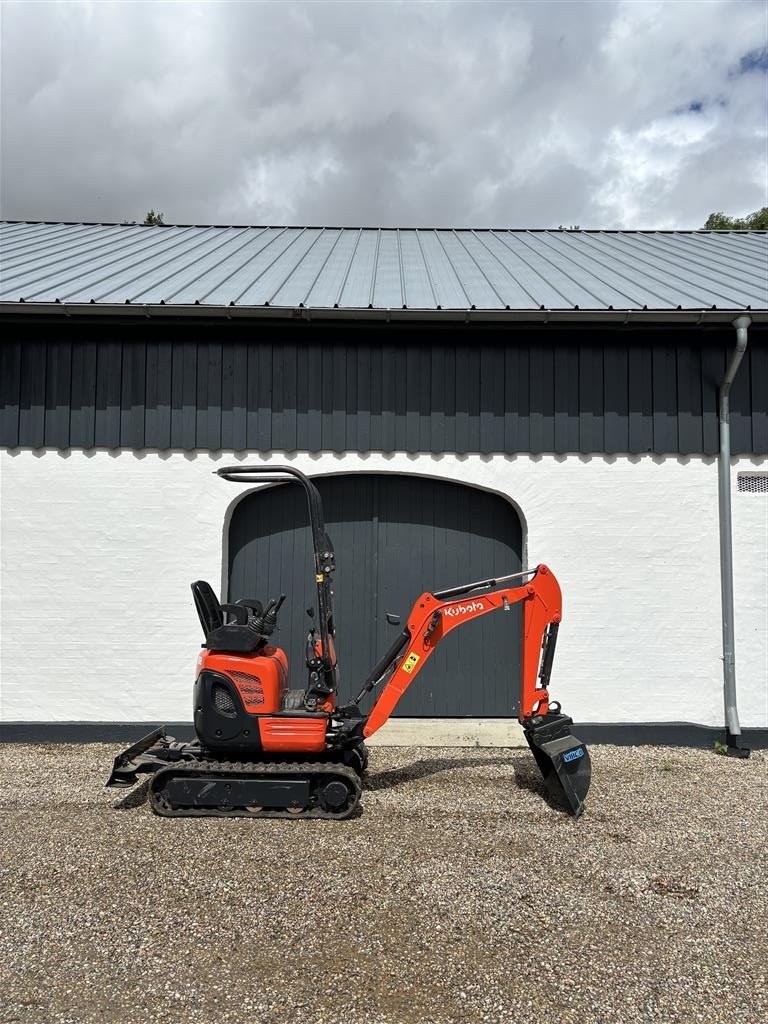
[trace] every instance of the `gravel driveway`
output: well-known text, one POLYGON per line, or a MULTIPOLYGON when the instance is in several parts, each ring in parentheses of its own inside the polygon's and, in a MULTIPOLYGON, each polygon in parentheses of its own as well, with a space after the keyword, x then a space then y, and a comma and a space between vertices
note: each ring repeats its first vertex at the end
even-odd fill
POLYGON ((594 780, 584 817, 576 822, 546 805, 529 751, 375 748, 361 817, 347 822, 158 819, 145 804, 116 810, 121 794, 101 788, 116 750, 101 746, 8 746, 0 752, 1 861, 0 1018, 5 1022, 252 1024, 403 1024, 483 1021, 522 1024, 601 1024, 655 1021, 757 1024, 768 1020, 767 942, 768 796, 765 753, 739 763, 706 752, 659 748, 592 748, 594 780))

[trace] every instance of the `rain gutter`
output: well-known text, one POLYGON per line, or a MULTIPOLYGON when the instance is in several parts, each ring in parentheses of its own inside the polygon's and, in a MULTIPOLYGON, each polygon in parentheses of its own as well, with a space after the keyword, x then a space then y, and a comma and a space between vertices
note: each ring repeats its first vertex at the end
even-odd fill
MULTIPOLYGON (((116 316, 124 318, 154 318, 259 319, 305 321, 411 322, 486 323, 490 322, 543 323, 592 322, 627 324, 656 323, 715 324, 729 323, 744 310, 707 308, 671 309, 488 309, 363 308, 247 306, 227 306, 198 304, 88 303, 1 301, 0 316, 17 315, 55 316, 59 317, 116 316)), ((768 323, 768 310, 750 311, 753 323, 768 323)))

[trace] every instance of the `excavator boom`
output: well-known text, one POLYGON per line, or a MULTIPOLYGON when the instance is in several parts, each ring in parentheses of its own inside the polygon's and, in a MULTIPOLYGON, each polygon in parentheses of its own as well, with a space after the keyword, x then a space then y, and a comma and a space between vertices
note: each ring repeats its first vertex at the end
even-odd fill
POLYGON ((401 697, 417 676, 441 640, 449 633, 468 622, 494 611, 507 611, 516 603, 523 602, 523 626, 522 669, 519 715, 521 722, 535 714, 545 715, 549 708, 549 695, 544 678, 539 679, 539 662, 543 644, 554 648, 554 638, 562 613, 561 591, 556 578, 546 566, 542 565, 531 571, 529 581, 522 586, 499 589, 482 594, 477 591, 485 584, 472 584, 469 595, 446 599, 443 593, 454 594, 454 590, 438 594, 424 593, 415 602, 409 615, 407 628, 403 632, 403 652, 399 663, 384 687, 369 716, 364 732, 365 737, 372 735, 387 721, 401 697), (550 641, 550 627, 556 628, 550 641))
POLYGON ((368 738, 384 725, 407 689, 416 678, 439 643, 448 633, 470 621, 495 611, 508 612, 514 604, 522 602, 522 667, 520 682, 518 717, 547 787, 577 817, 581 812, 591 776, 590 758, 585 745, 570 733, 572 720, 561 713, 559 704, 551 702, 548 688, 559 626, 562 616, 562 595, 557 579, 547 566, 539 565, 533 570, 512 576, 477 582, 434 594, 425 591, 414 604, 403 632, 371 674, 357 699, 356 703, 390 672, 389 676, 362 729, 363 737, 368 738), (514 587, 504 587, 504 583, 517 578, 525 581, 514 587))

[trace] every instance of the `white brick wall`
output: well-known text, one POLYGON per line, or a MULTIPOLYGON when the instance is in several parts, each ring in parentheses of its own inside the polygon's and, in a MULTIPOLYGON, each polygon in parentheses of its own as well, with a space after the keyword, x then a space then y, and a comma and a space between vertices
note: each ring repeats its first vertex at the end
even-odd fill
MULTIPOLYGON (((208 578, 217 589, 223 582, 225 520, 244 489, 213 476, 213 469, 240 456, 111 452, 69 453, 17 451, 0 454, 2 668, 0 710, 3 721, 120 721, 189 719, 192 676, 200 633, 188 586, 191 579, 208 578)), ((553 679, 553 694, 577 720, 598 722, 683 721, 722 724, 722 691, 716 462, 712 459, 636 457, 505 457, 406 455, 272 455, 274 462, 289 460, 307 473, 406 472, 457 480, 503 493, 515 500, 524 518, 528 564, 545 561, 556 571, 564 591, 564 613, 553 679)), ((768 725, 768 502, 765 496, 735 493, 735 470, 766 466, 766 460, 734 460, 733 495, 738 683, 742 726, 768 725)))

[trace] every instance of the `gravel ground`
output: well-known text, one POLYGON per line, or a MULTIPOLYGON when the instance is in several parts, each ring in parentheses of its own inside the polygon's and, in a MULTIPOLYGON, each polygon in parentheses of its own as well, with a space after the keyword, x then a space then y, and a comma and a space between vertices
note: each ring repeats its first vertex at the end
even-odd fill
POLYGON ((185 1024, 289 1024, 443 1024, 447 1022, 514 1022, 518 1024, 600 1024, 655 1021, 759 1024, 768 1020, 766 754, 738 763, 706 752, 659 748, 593 748, 594 780, 584 818, 574 822, 543 801, 535 765, 528 751, 374 748, 361 817, 345 822, 158 819, 143 805, 119 809, 120 795, 101 788, 115 750, 104 746, 8 746, 0 752, 1 876, 0 972, 3 1022, 131 1024, 179 1020, 185 1024))

